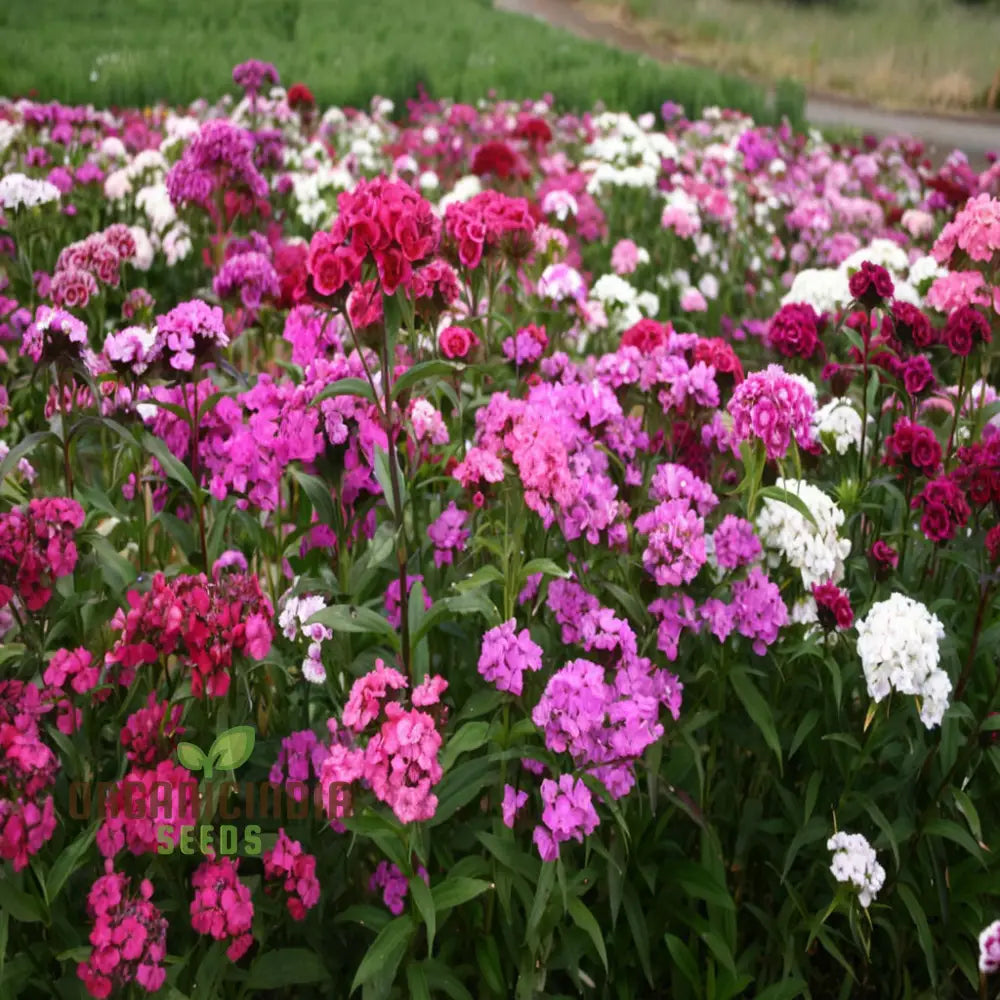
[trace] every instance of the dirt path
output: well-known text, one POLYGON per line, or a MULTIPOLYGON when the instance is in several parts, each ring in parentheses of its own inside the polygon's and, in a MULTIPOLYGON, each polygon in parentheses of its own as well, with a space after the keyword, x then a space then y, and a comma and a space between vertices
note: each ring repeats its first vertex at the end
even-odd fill
MULTIPOLYGON (((982 166, 987 151, 1000 151, 1000 115, 989 117, 938 116, 882 110, 832 98, 813 95, 807 98, 806 119, 817 127, 842 127, 882 136, 897 134, 911 135, 925 142, 936 161, 954 149, 962 149, 975 164, 982 166)), ((587 39, 612 45, 662 61, 678 61, 679 56, 636 30, 611 20, 595 20, 570 0, 494 0, 495 6, 502 10, 535 18, 587 39)))

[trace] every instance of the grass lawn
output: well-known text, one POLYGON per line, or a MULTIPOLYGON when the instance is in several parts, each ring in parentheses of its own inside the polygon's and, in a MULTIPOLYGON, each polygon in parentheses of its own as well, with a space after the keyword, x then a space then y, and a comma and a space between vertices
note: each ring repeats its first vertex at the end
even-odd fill
POLYGON ((847 0, 841 3, 788 3, 772 0, 600 0, 607 13, 638 20, 673 49, 719 69, 772 81, 785 77, 797 78, 809 88, 896 108, 962 110, 983 105, 1000 66, 1000 5, 990 0, 973 5, 949 0, 847 0))
MULTIPOLYGON (((657 110, 665 99, 679 101, 692 113, 710 104, 740 108, 765 121, 775 117, 762 88, 737 78, 689 66, 665 67, 493 9, 485 0, 201 0, 5 0, 0 6, 0 93, 10 95, 37 92, 38 98, 99 105, 144 105, 160 99, 181 103, 202 96, 213 98, 232 87, 230 73, 234 63, 253 57, 275 62, 286 85, 300 80, 309 83, 320 102, 362 106, 376 93, 394 99, 399 106, 422 82, 432 94, 472 102, 494 90, 500 97, 536 97, 550 91, 564 107, 586 108, 597 102, 636 113, 657 110)), ((800 119, 802 102, 784 101, 780 110, 800 119)))

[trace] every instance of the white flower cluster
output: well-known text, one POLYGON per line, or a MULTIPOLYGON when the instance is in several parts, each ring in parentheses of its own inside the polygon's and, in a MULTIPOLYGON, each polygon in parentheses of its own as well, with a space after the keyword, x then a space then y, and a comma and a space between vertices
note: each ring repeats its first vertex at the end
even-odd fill
POLYGON ((659 311, 660 305, 659 298, 654 293, 646 291, 638 291, 620 276, 613 274, 602 275, 591 288, 591 297, 601 304, 607 317, 609 327, 613 332, 620 333, 632 326, 643 318, 655 318, 659 311))
POLYGON ((583 151, 588 159, 581 165, 584 172, 590 174, 587 186, 588 193, 597 194, 607 187, 624 187, 654 190, 663 160, 677 158, 678 151, 674 142, 662 133, 652 132, 643 127, 649 120, 637 121, 626 114, 606 112, 595 118, 594 124, 598 135, 583 151))
POLYGON ((831 400, 815 411, 813 419, 814 434, 829 451, 831 447, 839 454, 844 456, 851 447, 860 447, 862 422, 861 417, 848 398, 840 397, 831 400))
POLYGON ((947 673, 939 667, 939 641, 945 634, 942 622, 921 603, 899 593, 894 593, 886 600, 874 604, 865 618, 857 622, 858 639, 857 650, 861 660, 870 696, 878 703, 893 690, 922 698, 920 714, 921 720, 928 729, 939 725, 948 706, 952 685, 947 673))
POLYGON ((17 210, 21 208, 31 208, 56 201, 60 198, 59 189, 50 182, 31 178, 22 173, 11 173, 0 179, 0 207, 6 210, 17 210))
POLYGON ((756 531, 767 556, 768 565, 774 569, 783 557, 791 567, 800 571, 804 588, 810 592, 814 583, 839 582, 844 575, 844 561, 851 549, 851 540, 839 537, 839 529, 844 524, 845 516, 836 503, 817 487, 803 480, 777 478, 776 486, 800 498, 815 520, 815 525, 793 507, 780 501, 765 498, 757 518, 756 531))
POLYGON ((827 841, 827 848, 834 852, 833 859, 830 869, 837 881, 852 884, 858 891, 860 904, 867 909, 884 884, 886 872, 878 862, 876 853, 863 835, 838 832, 827 841))
POLYGON ((285 636, 292 641, 298 638, 300 630, 309 641, 306 656, 302 664, 303 676, 312 683, 320 684, 326 681, 326 672, 321 659, 321 643, 333 637, 332 629, 319 623, 307 624, 314 615, 327 608, 323 598, 317 595, 305 595, 300 597, 290 596, 286 598, 278 620, 285 636))
POLYGON ((811 305, 818 313, 833 312, 843 308, 851 299, 846 272, 833 269, 821 269, 807 268, 796 273, 789 291, 781 298, 781 304, 800 303, 811 305))

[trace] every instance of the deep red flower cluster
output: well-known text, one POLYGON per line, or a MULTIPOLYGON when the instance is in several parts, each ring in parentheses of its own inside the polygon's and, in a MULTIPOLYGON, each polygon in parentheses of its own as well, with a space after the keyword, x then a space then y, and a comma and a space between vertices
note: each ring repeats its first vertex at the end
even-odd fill
POLYGON ((160 910, 151 902, 153 887, 147 879, 141 881, 138 895, 131 891, 131 880, 123 874, 114 872, 113 861, 107 860, 105 866, 106 874, 95 881, 88 896, 88 912, 94 923, 89 939, 93 949, 87 961, 78 964, 77 973, 90 995, 97 998, 107 998, 115 991, 126 990, 134 982, 149 993, 156 993, 165 981, 166 934, 168 925, 160 910))
POLYGON ((895 288, 890 273, 882 266, 865 260, 861 266, 849 279, 849 290, 851 295, 866 308, 870 310, 881 305, 893 296, 895 288))
POLYGON ((134 681, 137 665, 157 663, 162 656, 179 655, 191 669, 191 690, 194 695, 224 696, 229 690, 234 651, 259 660, 268 653, 274 634, 272 605, 262 592, 256 575, 232 572, 225 574, 217 581, 209 581, 205 574, 181 576, 169 581, 160 573, 155 575, 150 591, 141 595, 133 590, 128 595, 129 610, 119 609, 110 624, 122 633, 105 658, 120 684, 129 685, 134 681))
POLYGON ((471 170, 473 174, 480 177, 491 175, 503 180, 513 176, 524 177, 531 174, 525 162, 508 143, 501 141, 488 141, 476 149, 472 159, 471 170))
POLYGON ((476 268, 485 254, 498 249, 514 259, 521 259, 532 251, 536 223, 526 199, 509 197, 493 190, 486 190, 466 201, 451 203, 445 210, 445 230, 461 264, 468 268, 476 268))
POLYGON ((987 533, 985 541, 985 545, 990 565, 995 566, 1000 565, 1000 524, 993 526, 987 533))
POLYGON ((959 463, 953 474, 956 481, 966 492, 970 503, 979 509, 987 506, 991 501, 1000 504, 1000 434, 996 434, 989 439, 959 448, 957 455, 959 463))
POLYGON ((45 793, 54 784, 58 765, 57 758, 42 738, 40 719, 49 709, 37 687, 18 680, 0 681, 0 859, 11 861, 15 871, 20 871, 52 836, 56 825, 53 796, 45 793))
POLYGON ((296 83, 291 86, 287 92, 286 99, 289 107, 296 111, 300 112, 312 110, 315 106, 315 99, 310 89, 304 83, 296 83))
POLYGON ((921 510, 920 528, 928 540, 935 542, 942 542, 951 539, 959 528, 964 527, 967 523, 971 512, 962 489, 950 477, 941 477, 930 481, 912 502, 912 508, 921 510))
POLYGON ((812 589, 817 608, 817 614, 821 625, 828 630, 836 628, 846 629, 852 626, 854 618, 849 596, 846 592, 831 582, 820 584, 814 584, 812 589))
POLYGON ((361 281, 363 264, 370 259, 375 263, 384 294, 391 295, 401 286, 407 287, 411 284, 415 266, 433 256, 439 243, 441 225, 427 201, 404 182, 380 178, 371 181, 363 180, 351 191, 341 193, 338 199, 339 212, 330 232, 322 231, 315 233, 309 247, 308 268, 313 288, 321 296, 333 296, 346 285, 361 281))
POLYGON ((932 431, 928 428, 914 423, 906 418, 902 418, 894 424, 893 432, 885 439, 885 449, 884 464, 899 467, 906 471, 915 471, 931 477, 941 463, 942 453, 941 447, 932 431))
POLYGON ((76 501, 65 498, 38 498, 30 501, 26 511, 16 509, 0 515, 0 607, 8 605, 15 593, 29 611, 35 612, 44 607, 50 599, 54 580, 73 573, 78 555, 73 533, 83 525, 85 518, 83 508, 76 501))
POLYGON ((695 346, 693 359, 695 363, 702 362, 711 366, 715 369, 717 378, 720 375, 732 375, 734 385, 740 384, 744 378, 744 374, 741 362, 729 342, 722 338, 700 338, 695 346))
POLYGON ((965 305, 952 311, 948 318, 941 339, 954 354, 963 357, 968 356, 978 343, 991 343, 990 325, 985 316, 975 306, 965 305))
POLYGON ((886 327, 904 347, 911 345, 917 349, 924 350, 936 342, 936 333, 927 316, 917 307, 909 303, 894 300, 891 304, 890 314, 886 319, 886 327))
POLYGON ((869 564, 876 580, 883 581, 898 567, 899 555, 895 548, 879 538, 873 544, 869 553, 869 564))
POLYGON ((643 318, 624 331, 620 343, 620 347, 634 347, 644 354, 649 354, 656 349, 665 346, 668 342, 672 326, 663 324, 653 319, 643 318))
POLYGON ((772 318, 768 326, 767 335, 768 345, 786 357, 811 358, 820 345, 819 334, 821 319, 812 306, 802 303, 791 303, 783 306, 772 318))

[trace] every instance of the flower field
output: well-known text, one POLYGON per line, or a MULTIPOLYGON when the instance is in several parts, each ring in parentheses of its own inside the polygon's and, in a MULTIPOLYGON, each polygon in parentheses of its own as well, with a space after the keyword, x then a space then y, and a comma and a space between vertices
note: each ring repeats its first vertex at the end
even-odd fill
POLYGON ((566 113, 553 101, 373 100, 366 110, 320 105, 303 82, 283 88, 275 66, 251 60, 233 70, 234 98, 119 110, 0 100, 0 998, 162 997, 166 1000, 269 997, 631 998, 992 997, 1000 991, 1000 744, 1000 396, 994 383, 1000 315, 1000 163, 977 174, 957 152, 937 169, 905 138, 852 149, 720 109, 566 113))

